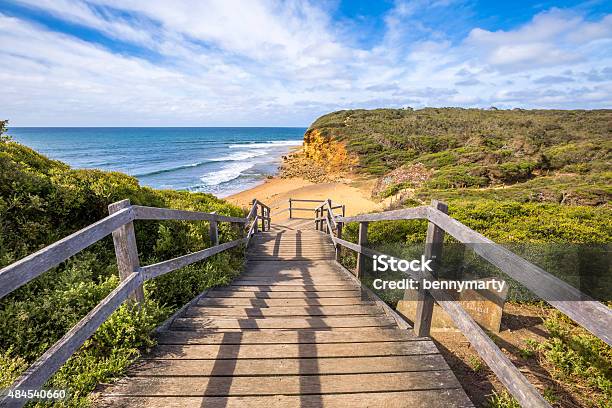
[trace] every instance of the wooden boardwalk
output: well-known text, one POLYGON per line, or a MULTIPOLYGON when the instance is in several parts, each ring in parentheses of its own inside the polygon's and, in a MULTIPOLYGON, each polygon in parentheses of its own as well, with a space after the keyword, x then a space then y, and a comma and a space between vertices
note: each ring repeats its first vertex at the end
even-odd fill
POLYGON ((472 407, 471 403, 433 342, 427 338, 418 338, 409 330, 400 329, 380 304, 362 293, 360 287, 334 260, 334 248, 328 236, 313 229, 313 219, 287 221, 253 237, 249 248, 246 272, 229 285, 209 291, 186 308, 158 337, 159 343, 152 351, 131 368, 127 376, 116 384, 105 389, 97 401, 97 406, 128 407, 454 407, 472 407))

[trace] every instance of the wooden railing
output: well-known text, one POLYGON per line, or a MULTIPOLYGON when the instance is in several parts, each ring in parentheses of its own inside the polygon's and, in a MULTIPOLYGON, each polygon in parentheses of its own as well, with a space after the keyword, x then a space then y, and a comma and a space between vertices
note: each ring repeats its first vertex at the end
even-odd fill
MULTIPOLYGON (((425 244, 425 257, 439 262, 442 255, 444 235, 447 233, 501 270, 609 345, 612 345, 612 311, 605 305, 590 298, 575 288, 494 242, 447 215, 447 205, 434 200, 431 206, 426 206, 347 217, 333 215, 336 208, 329 199, 315 209, 315 228, 330 235, 336 249, 336 261, 340 260, 342 246, 358 253, 355 274, 358 279, 364 274, 366 258, 385 254, 366 247, 368 240, 368 223, 377 221, 421 219, 429 221, 425 244), (359 222, 358 244, 341 239, 343 224, 351 222, 359 222)), ((429 336, 434 302, 440 305, 482 358, 521 405, 525 407, 551 407, 548 403, 503 353, 485 332, 450 294, 443 290, 419 290, 417 300, 417 311, 414 323, 414 331, 419 336, 429 336)), ((435 267, 433 272, 426 272, 412 278, 435 280, 435 267)))
MULTIPOLYGON (((39 358, 9 387, 15 390, 39 390, 45 383, 121 304, 129 298, 136 302, 141 302, 144 298, 142 286, 145 281, 173 271, 244 243, 248 246, 251 236, 258 231, 259 220, 263 231, 270 228, 270 208, 255 199, 246 218, 233 217, 210 213, 131 205, 128 199, 109 205, 109 216, 74 233, 0 270, 0 299, 50 269, 60 264, 72 256, 112 233, 119 273, 121 281, 117 287, 39 358), (210 239, 212 247, 153 265, 140 266, 133 220, 161 220, 208 221, 210 225, 210 239), (242 236, 247 231, 247 236, 230 242, 219 244, 218 229, 218 222, 228 222, 238 226, 242 236)), ((6 395, 0 402, 1 407, 21 407, 28 401, 24 399, 10 398, 6 395)))

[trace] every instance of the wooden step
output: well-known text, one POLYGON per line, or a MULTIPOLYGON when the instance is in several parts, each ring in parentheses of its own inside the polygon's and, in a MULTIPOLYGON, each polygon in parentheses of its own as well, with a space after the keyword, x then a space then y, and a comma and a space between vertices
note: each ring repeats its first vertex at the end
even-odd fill
POLYGON ((374 304, 372 301, 365 300, 360 297, 340 298, 308 298, 304 299, 300 298, 292 298, 284 299, 280 298, 270 299, 259 299, 245 297, 241 298, 231 297, 227 298, 215 297, 216 298, 206 297, 196 302, 200 306, 236 306, 240 305, 244 306, 259 307, 279 308, 290 306, 322 306, 345 305, 359 305, 374 304))
POLYGON ((351 305, 349 306, 321 306, 299 307, 267 308, 223 307, 207 307, 195 306, 186 310, 185 317, 227 316, 236 317, 264 317, 283 316, 287 317, 294 316, 324 316, 377 315, 384 314, 383 310, 378 306, 371 306, 351 305))
POLYGON ((426 371, 438 370, 446 365, 444 359, 440 354, 425 354, 423 355, 409 355, 399 359, 395 356, 353 357, 334 357, 317 359, 307 358, 288 358, 278 359, 262 358, 254 359, 204 360, 180 359, 176 360, 158 359, 147 359, 137 366, 128 371, 128 376, 207 376, 286 375, 345 374, 426 371))
POLYGON ((262 292, 274 291, 279 292, 317 292, 340 291, 355 291, 356 287, 352 284, 336 285, 327 284, 329 285, 280 285, 276 284, 268 285, 250 285, 232 284, 228 286, 228 290, 239 291, 262 292))
POLYGON ((214 330, 204 330, 191 332, 170 330, 159 333, 157 337, 159 344, 281 344, 314 344, 337 343, 355 343, 409 341, 418 341, 423 340, 415 336, 412 331, 400 330, 396 328, 362 328, 358 330, 346 331, 336 331, 332 330, 326 331, 299 330, 285 331, 256 331, 234 332, 221 332, 214 330))
POLYGON ((140 408, 151 407, 176 408, 196 407, 215 408, 285 408, 289 407, 334 408, 370 408, 374 407, 397 408, 472 408, 472 404, 463 390, 459 389, 417 390, 396 392, 320 394, 288 396, 279 394, 271 396, 209 397, 196 396, 192 397, 165 396, 161 397, 107 396, 100 406, 127 407, 136 407, 140 408))
POLYGON ((240 297, 249 298, 266 299, 309 298, 317 299, 320 298, 341 298, 343 297, 360 298, 361 294, 359 290, 328 291, 324 292, 284 291, 241 291, 216 289, 207 293, 207 296, 213 298, 217 297, 222 298, 240 297))
POLYGON ((181 377, 130 377, 128 382, 124 384, 120 383, 113 391, 111 395, 176 396, 259 396, 283 394, 288 395, 352 393, 356 392, 369 393, 395 391, 422 390, 437 390, 447 388, 461 388, 451 370, 436 371, 388 373, 298 376, 277 376, 267 377, 265 381, 256 376, 208 377, 190 377, 188 381, 181 377))
POLYGON ((316 328, 320 329, 337 328, 383 327, 391 327, 396 323, 389 318, 377 317, 361 316, 359 317, 335 317, 293 318, 277 317, 240 319, 236 318, 177 318, 173 323, 172 328, 192 329, 192 330, 203 329, 239 329, 246 330, 269 329, 284 329, 282 330, 316 328))
POLYGON ((331 277, 325 278, 310 278, 306 277, 302 278, 292 277, 284 277, 280 276, 274 277, 255 277, 241 276, 239 280, 234 280, 230 285, 298 285, 296 286, 305 285, 340 285, 353 284, 352 281, 347 278, 343 279, 339 277, 335 278, 331 277))
POLYGON ((350 357, 379 356, 406 356, 438 353, 433 341, 421 340, 423 341, 391 342, 304 344, 265 344, 251 345, 239 344, 235 345, 229 344, 199 345, 172 345, 160 344, 144 358, 169 359, 248 359, 255 358, 270 359, 303 358, 350 357))

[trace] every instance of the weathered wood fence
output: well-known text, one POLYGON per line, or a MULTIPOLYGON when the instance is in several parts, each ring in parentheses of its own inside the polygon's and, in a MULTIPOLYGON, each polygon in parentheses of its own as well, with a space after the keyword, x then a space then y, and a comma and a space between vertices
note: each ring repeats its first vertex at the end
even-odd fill
MULTIPOLYGON (((50 269, 60 264, 72 256, 112 233, 119 273, 121 281, 117 287, 26 370, 9 388, 16 390, 39 390, 46 382, 121 304, 129 298, 136 302, 144 300, 142 285, 146 280, 155 278, 239 245, 248 243, 251 237, 260 227, 263 232, 270 228, 270 208, 257 200, 253 200, 251 210, 245 218, 233 217, 210 213, 131 205, 128 199, 109 205, 109 216, 74 233, 0 270, 0 299, 50 269), (210 225, 210 235, 211 247, 173 259, 146 266, 140 266, 133 222, 136 220, 163 220, 208 221, 210 225), (226 243, 219 243, 218 225, 221 221, 235 224, 240 230, 242 236, 246 230, 246 236, 226 243)), ((0 407, 20 407, 27 403, 26 399, 10 398, 6 396, 0 402, 0 407)))
MULTIPOLYGON (((331 200, 327 199, 314 209, 315 229, 330 235, 336 249, 336 261, 340 261, 342 247, 357 252, 357 262, 354 274, 358 279, 362 277, 368 258, 385 254, 367 247, 368 241, 368 226, 370 222, 400 220, 428 220, 428 226, 425 244, 425 255, 428 259, 441 260, 444 235, 448 234, 530 290, 537 296, 565 314, 577 323, 608 344, 612 346, 612 311, 605 305, 590 298, 572 286, 494 242, 447 215, 447 204, 434 200, 430 206, 426 206, 346 217, 343 205, 333 205, 331 200), (359 222, 358 243, 353 243, 342 239, 343 225, 351 222, 359 222), (342 207, 342 215, 335 215, 333 211, 342 207)), ((523 407, 551 407, 547 402, 503 353, 486 333, 448 292, 437 289, 419 290, 417 300, 417 311, 414 324, 414 332, 420 336, 429 336, 434 302, 440 305, 482 358, 523 407)), ((436 280, 435 272, 425 272, 422 276, 411 275, 416 279, 436 280)))

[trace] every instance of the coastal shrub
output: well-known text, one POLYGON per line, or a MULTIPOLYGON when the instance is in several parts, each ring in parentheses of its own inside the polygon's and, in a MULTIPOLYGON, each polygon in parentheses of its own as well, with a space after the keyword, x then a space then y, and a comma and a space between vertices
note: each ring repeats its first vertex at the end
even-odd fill
POLYGON ((524 181, 532 177, 532 173, 536 166, 535 162, 510 162, 502 164, 490 171, 493 177, 494 178, 500 180, 501 182, 509 184, 524 181))
POLYGON ((437 189, 447 189, 473 187, 482 187, 488 185, 489 181, 487 177, 479 173, 483 170, 475 166, 459 165, 458 166, 446 167, 435 173, 433 178, 426 183, 426 187, 437 189))
MULTIPOLYGON (((230 216, 244 216, 244 211, 209 194, 156 190, 140 186, 135 178, 120 173, 95 170, 75 170, 63 163, 50 159, 0 134, 0 267, 7 265, 108 215, 107 207, 110 203, 127 198, 134 204, 218 213, 230 216)), ((113 245, 111 237, 107 237, 0 300, 0 380, 5 387, 116 287, 119 282, 113 245)), ((176 309, 208 287, 226 283, 242 269, 243 253, 237 249, 216 256, 145 283, 145 301, 138 310, 126 303, 114 313, 70 360, 49 381, 49 386, 71 389, 71 399, 64 404, 71 406, 86 405, 89 392, 98 384, 119 376, 140 353, 152 345, 151 331, 176 309)), ((207 222, 135 221, 135 229, 141 265, 150 264, 202 249, 210 245, 207 222)), ((239 231, 226 223, 219 223, 220 242, 236 239, 239 231)))

